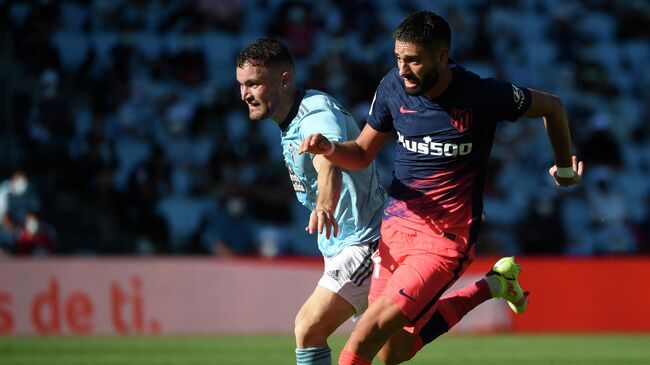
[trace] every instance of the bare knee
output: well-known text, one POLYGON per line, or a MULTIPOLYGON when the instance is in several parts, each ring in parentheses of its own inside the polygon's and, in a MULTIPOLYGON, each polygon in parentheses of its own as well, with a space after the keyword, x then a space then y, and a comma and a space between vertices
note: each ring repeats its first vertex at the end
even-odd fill
MULTIPOLYGON (((396 334, 398 330, 408 323, 408 319, 396 305, 386 298, 380 297, 370 306, 355 328, 346 344, 347 349, 367 358, 371 358, 377 356, 383 347, 386 347, 387 341, 391 341, 392 337, 396 334)), ((391 362, 395 360, 399 360, 397 356, 386 354, 383 359, 392 363, 398 363, 404 361, 391 362)))
POLYGON ((316 323, 300 316, 300 315, 295 318, 294 332, 296 341, 297 348, 319 347, 326 344, 329 334, 325 332, 323 328, 316 323))

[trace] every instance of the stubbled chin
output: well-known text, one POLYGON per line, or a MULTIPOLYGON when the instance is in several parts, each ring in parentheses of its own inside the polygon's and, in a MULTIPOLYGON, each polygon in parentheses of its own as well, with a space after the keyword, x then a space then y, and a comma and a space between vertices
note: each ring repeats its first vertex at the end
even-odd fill
POLYGON ((258 110, 249 110, 249 119, 253 121, 258 121, 266 118, 266 117, 263 112, 262 112, 258 110))

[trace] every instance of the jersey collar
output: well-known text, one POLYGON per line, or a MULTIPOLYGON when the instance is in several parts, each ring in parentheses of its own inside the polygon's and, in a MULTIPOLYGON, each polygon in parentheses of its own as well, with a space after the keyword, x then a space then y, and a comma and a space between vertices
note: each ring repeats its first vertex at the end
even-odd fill
POLYGON ((301 103, 307 91, 303 89, 298 89, 296 93, 296 97, 293 105, 289 113, 282 123, 279 126, 283 133, 288 127, 297 114, 301 103))

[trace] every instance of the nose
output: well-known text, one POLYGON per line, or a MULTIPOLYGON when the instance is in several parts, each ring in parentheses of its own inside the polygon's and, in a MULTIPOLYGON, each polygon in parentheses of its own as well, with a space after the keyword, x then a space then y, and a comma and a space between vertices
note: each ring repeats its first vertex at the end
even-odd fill
POLYGON ((401 60, 400 59, 397 63, 397 65, 399 72, 400 76, 404 77, 410 74, 410 72, 407 63, 401 60))
POLYGON ((249 93, 249 88, 244 85, 240 85, 240 89, 241 99, 242 101, 246 101, 250 92, 249 93))

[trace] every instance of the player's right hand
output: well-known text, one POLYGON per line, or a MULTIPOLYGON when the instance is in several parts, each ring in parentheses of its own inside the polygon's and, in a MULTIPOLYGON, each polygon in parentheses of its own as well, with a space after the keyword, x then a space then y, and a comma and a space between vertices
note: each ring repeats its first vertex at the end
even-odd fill
POLYGON ((583 174, 584 166, 582 161, 578 161, 577 156, 572 156, 572 167, 574 171, 574 176, 570 178, 564 178, 557 176, 557 166, 553 165, 549 170, 549 174, 553 177, 557 186, 561 186, 566 187, 571 186, 577 184, 581 181, 583 174))
POLYGON ((332 211, 320 208, 318 208, 311 212, 308 225, 305 229, 309 234, 313 234, 313 232, 317 229, 319 234, 322 234, 324 229, 326 238, 329 239, 331 233, 335 238, 338 234, 338 225, 332 211))
POLYGON ((320 133, 316 133, 309 136, 302 141, 298 149, 298 154, 302 154, 306 152, 314 154, 323 154, 329 151, 332 146, 332 142, 320 133))

